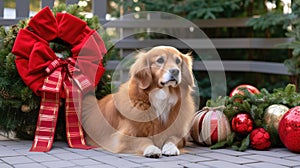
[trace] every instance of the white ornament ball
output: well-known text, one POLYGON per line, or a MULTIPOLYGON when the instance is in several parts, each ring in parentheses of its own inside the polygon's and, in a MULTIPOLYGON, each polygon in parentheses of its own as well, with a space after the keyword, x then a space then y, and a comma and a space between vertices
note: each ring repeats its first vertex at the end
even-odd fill
POLYGON ((229 122, 227 118, 221 110, 210 108, 205 108, 205 109, 198 112, 195 115, 193 123, 191 130, 191 136, 195 142, 202 145, 209 146, 221 141, 226 140, 226 139, 231 133, 230 123, 229 122))

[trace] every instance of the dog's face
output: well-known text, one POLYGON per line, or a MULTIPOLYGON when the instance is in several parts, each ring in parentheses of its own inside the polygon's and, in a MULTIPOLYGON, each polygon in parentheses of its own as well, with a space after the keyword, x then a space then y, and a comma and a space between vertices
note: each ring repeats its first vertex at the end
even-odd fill
POLYGON ((159 46, 153 48, 147 52, 138 54, 136 61, 131 68, 130 73, 138 83, 139 87, 142 89, 148 88, 151 84, 155 84, 160 88, 169 86, 173 87, 177 87, 179 85, 183 83, 187 85, 193 86, 194 84, 192 73, 192 60, 190 56, 183 54, 173 47, 165 46, 159 46))
POLYGON ((159 87, 170 86, 175 87, 179 84, 181 83, 181 74, 182 58, 181 53, 180 53, 176 50, 169 48, 161 47, 163 48, 157 49, 159 48, 155 48, 149 51, 148 56, 149 54, 149 58, 150 68, 152 73, 152 77, 154 77, 154 81, 157 81, 157 83, 159 87))

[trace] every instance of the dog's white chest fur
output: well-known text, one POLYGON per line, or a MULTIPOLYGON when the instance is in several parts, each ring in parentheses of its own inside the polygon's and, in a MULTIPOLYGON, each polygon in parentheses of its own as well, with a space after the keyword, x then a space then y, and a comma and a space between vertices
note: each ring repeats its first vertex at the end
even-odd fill
POLYGON ((170 112, 171 107, 175 105, 177 103, 178 99, 176 95, 177 94, 171 94, 168 87, 164 87, 166 88, 158 89, 154 89, 154 90, 150 92, 150 101, 153 108, 155 112, 157 117, 161 119, 163 123, 166 123, 167 120, 170 112))

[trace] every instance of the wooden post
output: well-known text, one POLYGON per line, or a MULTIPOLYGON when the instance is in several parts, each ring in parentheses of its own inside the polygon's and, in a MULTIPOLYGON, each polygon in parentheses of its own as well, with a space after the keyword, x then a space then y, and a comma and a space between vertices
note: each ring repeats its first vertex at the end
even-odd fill
POLYGON ((4 0, 1 0, 0 3, 0 17, 3 17, 4 15, 4 0))
POLYGON ((92 10, 94 15, 99 17, 99 20, 101 24, 104 24, 106 20, 107 6, 107 0, 93 0, 92 5, 92 10))
POLYGON ((48 6, 52 9, 54 5, 54 1, 56 0, 41 0, 41 8, 43 8, 47 6, 48 6))
POLYGON ((16 0, 16 18, 28 18, 29 16, 29 8, 30 0, 16 0))

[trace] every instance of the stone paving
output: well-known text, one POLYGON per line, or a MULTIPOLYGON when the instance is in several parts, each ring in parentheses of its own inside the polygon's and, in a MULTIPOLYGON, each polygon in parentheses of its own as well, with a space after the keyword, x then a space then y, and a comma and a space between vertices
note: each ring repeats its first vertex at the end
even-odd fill
POLYGON ((196 145, 190 144, 186 149, 188 152, 179 156, 168 157, 164 157, 157 159, 143 158, 145 157, 126 154, 114 154, 100 149, 84 150, 69 148, 65 142, 55 142, 51 151, 46 153, 33 152, 29 152, 32 141, 24 141, 8 140, 0 137, 0 168, 9 168, 13 167, 20 168, 58 168, 63 167, 82 168, 111 168, 120 167, 124 168, 147 167, 162 168, 179 167, 195 168, 214 167, 228 167, 232 168, 247 167, 253 167, 266 168, 270 167, 274 168, 295 167, 300 167, 300 154, 297 154, 290 152, 285 148, 274 148, 268 151, 257 151, 249 149, 244 152, 240 152, 229 149, 223 149, 211 150, 206 147, 201 147, 196 145))

